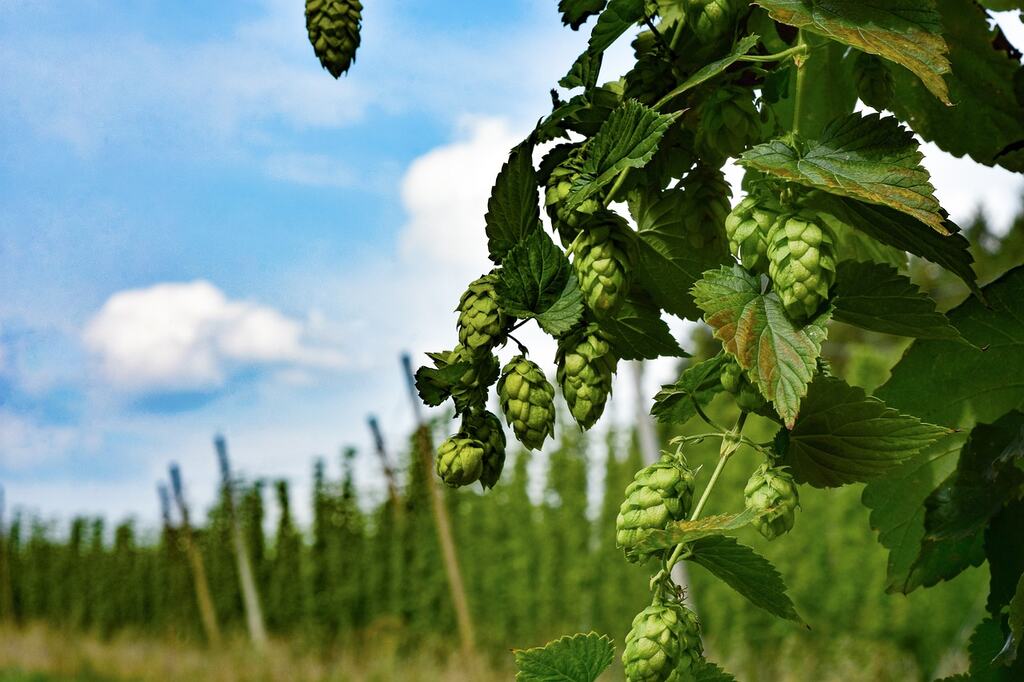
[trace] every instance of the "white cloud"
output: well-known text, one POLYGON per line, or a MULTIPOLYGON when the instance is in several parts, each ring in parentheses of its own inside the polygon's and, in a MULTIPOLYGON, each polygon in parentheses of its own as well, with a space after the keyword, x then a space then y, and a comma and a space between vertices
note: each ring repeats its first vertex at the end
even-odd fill
POLYGON ((272 364, 336 369, 344 366, 344 358, 335 348, 311 345, 307 326, 271 308, 250 302, 231 300, 208 281, 196 281, 189 283, 162 283, 147 288, 119 292, 111 296, 86 326, 83 337, 87 348, 97 357, 102 374, 119 388, 141 391, 154 389, 193 390, 216 388, 223 385, 231 373, 238 368, 272 364))

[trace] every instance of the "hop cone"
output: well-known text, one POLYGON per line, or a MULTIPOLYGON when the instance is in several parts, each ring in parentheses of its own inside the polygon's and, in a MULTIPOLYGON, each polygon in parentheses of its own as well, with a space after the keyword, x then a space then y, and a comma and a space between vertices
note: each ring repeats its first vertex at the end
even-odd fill
POLYGON ((776 201, 763 199, 748 195, 735 207, 725 220, 725 228, 729 241, 731 252, 738 255, 743 266, 749 271, 766 274, 768 267, 767 255, 769 230, 777 218, 781 209, 776 201))
POLYGON ((436 461, 436 472, 443 482, 449 486, 454 487, 469 485, 480 478, 483 470, 485 447, 480 441, 460 433, 445 440, 438 449, 436 461))
POLYGON ((694 486, 693 473, 678 457, 669 453, 664 453, 659 461, 638 471, 625 491, 625 497, 616 520, 616 545, 624 549, 627 559, 636 562, 646 559, 647 555, 638 551, 635 546, 647 530, 664 529, 669 522, 684 519, 691 509, 694 486))
POLYGON ((738 407, 745 411, 755 411, 764 406, 765 401, 758 389, 753 385, 737 362, 731 360, 722 369, 720 376, 721 385, 726 391, 734 395, 738 407))
POLYGON ((889 108, 895 95, 895 84, 891 73, 882 59, 874 55, 861 52, 854 63, 854 75, 858 97, 867 105, 879 111, 889 108))
POLYGON ((471 283, 461 298, 457 309, 459 314, 457 325, 460 344, 470 353, 475 355, 488 351, 501 340, 501 335, 505 332, 506 318, 499 306, 494 284, 496 279, 495 275, 489 274, 483 276, 471 283))
POLYGON ((466 362, 469 366, 458 378, 451 388, 451 394, 455 404, 457 413, 463 413, 475 407, 481 407, 486 403, 487 389, 498 379, 499 367, 498 359, 491 353, 470 354, 462 345, 458 345, 454 350, 434 353, 428 353, 437 368, 442 369, 461 362, 466 362))
POLYGON ((771 540, 787 532, 793 527, 795 520, 795 510, 799 505, 797 488, 792 476, 782 467, 771 467, 765 462, 753 474, 746 485, 744 491, 746 507, 758 512, 774 508, 772 512, 759 517, 752 523, 764 537, 771 540))
POLYGON ((630 632, 626 636, 623 660, 626 678, 630 682, 687 682, 693 679, 691 669, 702 658, 703 649, 700 637, 699 621, 694 613, 680 604, 656 602, 643 610, 634 618, 630 632))
POLYGON ((360 0, 306 0, 306 24, 310 41, 318 58, 325 69, 336 79, 349 69, 354 60, 356 51, 360 44, 360 35, 362 4, 360 0))
POLYGON ((568 209, 565 202, 569 195, 573 181, 578 177, 582 167, 583 146, 571 151, 564 162, 553 169, 547 183, 545 191, 545 205, 552 222, 564 244, 570 244, 578 233, 581 225, 589 216, 602 208, 600 202, 595 199, 588 199, 575 209, 568 209))
POLYGON ((611 212, 605 211, 586 224, 585 229, 578 234, 570 249, 573 256, 573 265, 585 300, 590 310, 599 318, 609 317, 615 313, 624 301, 629 289, 636 258, 636 244, 632 231, 622 218, 611 212))
POLYGON ((601 416, 612 387, 612 379, 617 363, 617 358, 610 346, 596 331, 586 331, 565 337, 559 341, 556 357, 557 367, 557 379, 573 417, 583 429, 590 429, 601 416))
POLYGON ((803 211, 798 213, 780 216, 770 230, 768 247, 769 275, 788 315, 798 322, 813 315, 828 296, 828 292, 835 279, 836 261, 834 242, 830 229, 813 212, 803 211))
POLYGON ((546 438, 554 435, 555 410, 553 401, 554 389, 537 365, 520 355, 513 358, 504 368, 498 383, 499 400, 507 421, 511 424, 518 440, 528 449, 537 450, 541 448, 546 438))
POLYGON ((721 171, 717 168, 702 165, 697 167, 688 174, 682 184, 684 199, 680 208, 688 242, 693 248, 709 251, 719 251, 724 255, 726 251, 726 236, 724 226, 730 210, 731 190, 721 171))
POLYGON ((737 156, 748 146, 757 142, 760 135, 761 120, 749 89, 738 87, 723 87, 713 90, 700 106, 697 138, 700 148, 711 157, 728 158, 737 156))
POLYGON ((688 10, 687 20, 689 26, 700 42, 707 44, 712 43, 725 36, 731 37, 738 15, 739 9, 747 4, 741 0, 685 0, 688 10))
POLYGON ((500 421, 497 416, 486 410, 480 410, 469 414, 464 418, 462 432, 472 439, 481 443, 483 448, 482 470, 480 476, 480 481, 484 488, 493 488, 499 479, 505 462, 505 454, 506 441, 505 434, 500 421))

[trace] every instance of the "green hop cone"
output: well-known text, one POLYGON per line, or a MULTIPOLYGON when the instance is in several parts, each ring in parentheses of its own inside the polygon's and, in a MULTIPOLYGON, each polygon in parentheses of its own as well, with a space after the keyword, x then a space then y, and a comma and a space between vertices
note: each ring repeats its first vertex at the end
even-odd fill
POLYGON ((586 330, 560 339, 556 353, 557 379, 572 415, 579 425, 585 430, 591 428, 601 416, 612 389, 612 380, 618 360, 607 341, 596 331, 586 330))
POLYGON ((722 368, 720 376, 720 381, 723 388, 728 392, 733 394, 737 394, 741 388, 743 379, 742 370, 737 362, 730 362, 722 368))
POLYGON ((499 305, 495 288, 496 274, 487 274, 472 282, 462 296, 457 309, 459 314, 457 324, 460 344, 470 353, 474 355, 487 352, 501 341, 507 326, 507 320, 499 305))
POLYGON ((438 449, 436 460, 436 470, 437 474, 445 484, 451 487, 458 487, 468 485, 479 479, 482 475, 485 450, 484 444, 478 440, 468 437, 463 432, 447 438, 438 449))
POLYGON ((570 209, 565 205, 573 183, 582 169, 582 158, 584 147, 578 147, 572 151, 566 159, 552 170, 545 189, 545 207, 564 245, 570 244, 579 232, 581 224, 587 220, 589 215, 601 210, 601 203, 595 198, 588 199, 574 209, 570 209))
POLYGON ((780 216, 770 230, 768 247, 769 275, 787 313, 796 321, 801 321, 814 315, 828 296, 829 290, 835 280, 836 270, 836 258, 834 240, 830 228, 812 211, 802 211, 797 213, 780 216))
POLYGON ((719 87, 710 92, 698 109, 699 125, 697 132, 697 141, 702 153, 712 158, 723 159, 737 156, 749 146, 756 143, 760 137, 761 119, 754 102, 751 90, 740 87, 719 87))
POLYGON ((677 603, 661 603, 655 602, 643 610, 634 618, 630 632, 626 635, 624 652, 622 658, 628 682, 688 682, 693 679, 691 672, 703 653, 699 622, 694 612, 677 603))
POLYGON ((744 488, 745 503, 747 508, 757 512, 773 510, 758 517, 753 524, 764 537, 771 540, 787 532, 793 527, 795 520, 795 511, 799 504, 797 488, 792 475, 782 467, 771 467, 768 463, 764 463, 755 471, 744 488))
POLYGON ((554 387, 549 383, 539 366, 520 355, 513 358, 504 368, 498 383, 499 401, 506 419, 512 426, 517 439, 528 449, 539 450, 548 436, 553 436, 555 419, 554 394, 554 387))
POLYGON ((623 549, 628 560, 638 562, 646 560, 648 555, 639 551, 635 546, 647 531, 665 528, 668 523, 685 518, 690 512, 694 488, 694 475, 679 456, 664 452, 658 461, 638 471, 627 488, 616 521, 616 545, 623 549))
POLYGON ((308 35, 316 55, 324 68, 336 79, 349 69, 360 44, 360 34, 362 5, 360 0, 306 0, 305 12, 308 35))
POLYGON ((738 256, 745 269, 756 273, 767 273, 768 267, 767 255, 769 231, 782 210, 777 201, 747 195, 731 212, 725 220, 725 229, 730 243, 730 251, 738 256))
POLYGON ((637 257, 637 248, 634 233, 622 218, 610 211, 603 211, 587 222, 570 247, 575 271, 588 308, 600 319, 611 317, 623 303, 629 290, 637 257))
POLYGON ((753 385, 744 371, 735 360, 730 360, 722 369, 720 376, 721 385, 726 391, 734 395, 737 406, 744 411, 753 412, 764 406, 765 402, 757 387, 753 385))
POLYGON ((725 36, 731 36, 739 13, 739 9, 747 4, 739 0, 685 0, 688 10, 687 19, 688 25, 699 41, 706 44, 714 42, 725 36))
POLYGON ((493 488, 499 480, 506 458, 506 437, 500 421, 497 416, 490 412, 482 409, 468 414, 464 417, 462 432, 472 439, 480 442, 483 446, 482 470, 479 479, 485 489, 493 488))
POLYGON ((895 95, 895 85, 893 77, 884 60, 874 55, 861 52, 854 62, 854 76, 858 97, 868 106, 880 111, 890 107, 895 95))
POLYGON ((729 214, 731 190, 720 169, 705 165, 699 165, 688 173, 682 184, 683 198, 680 208, 687 240, 692 248, 708 251, 720 251, 724 257, 727 240, 725 230, 725 222, 729 214))
POLYGON ((480 353, 475 355, 468 352, 463 346, 459 345, 450 355, 450 364, 464 361, 469 363, 469 368, 460 377, 457 383, 452 389, 452 396, 458 413, 463 413, 475 407, 482 407, 487 401, 487 389, 497 380, 500 366, 498 359, 493 353, 480 353))

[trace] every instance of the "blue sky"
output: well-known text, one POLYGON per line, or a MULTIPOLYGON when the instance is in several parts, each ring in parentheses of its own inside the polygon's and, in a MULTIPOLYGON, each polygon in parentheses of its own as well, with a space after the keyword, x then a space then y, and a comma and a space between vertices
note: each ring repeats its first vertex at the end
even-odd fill
MULTIPOLYGON (((351 75, 336 82, 319 68, 306 39, 301 3, 295 0, 199 1, 0 0, 0 346, 0 478, 10 502, 61 515, 82 511, 155 517, 154 484, 171 458, 181 462, 197 502, 210 500, 215 474, 210 438, 219 429, 227 434, 237 465, 249 475, 289 476, 303 495, 313 454, 334 459, 342 444, 367 445, 365 414, 377 412, 395 445, 411 419, 396 355, 451 345, 454 303, 464 283, 485 269, 482 217, 487 190, 508 149, 549 106, 548 91, 587 39, 560 26, 554 0, 497 3, 375 0, 365 3, 363 43, 351 75)), ((934 155, 931 165, 943 204, 962 219, 982 199, 997 223, 1013 213, 1020 191, 1019 178, 934 155)), ((379 481, 369 454, 360 461, 359 478, 372 489, 379 481)), ((626 64, 629 46, 622 42, 607 61, 609 75, 626 64)))

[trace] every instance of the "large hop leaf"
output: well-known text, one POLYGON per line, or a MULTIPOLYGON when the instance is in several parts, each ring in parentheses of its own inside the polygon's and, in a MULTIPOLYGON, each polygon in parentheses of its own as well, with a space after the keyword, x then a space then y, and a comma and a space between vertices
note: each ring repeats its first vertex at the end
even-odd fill
POLYGON ((895 93, 895 86, 892 74, 883 60, 877 56, 867 53, 860 53, 854 63, 854 74, 858 97, 867 105, 879 111, 890 108, 895 93))
POLYGON ((503 369, 498 384, 499 400, 506 419, 511 425, 518 440, 528 449, 539 450, 547 437, 554 434, 555 409, 553 401, 554 389, 537 365, 520 355, 513 358, 503 369))
POLYGON ((795 521, 795 510, 799 505, 797 487, 791 474, 783 468, 770 466, 765 462, 751 476, 744 489, 745 507, 760 514, 752 523, 765 538, 771 540, 791 530, 795 521))
POLYGON ((647 607, 634 618, 630 632, 626 636, 623 662, 628 682, 683 682, 692 678, 690 674, 702 657, 703 649, 700 636, 700 627, 696 614, 676 602, 662 603, 657 602, 647 607))
POLYGON ((483 448, 482 470, 480 476, 481 485, 485 488, 493 488, 499 479, 506 459, 506 437, 500 421, 497 416, 486 410, 481 409, 464 415, 462 429, 462 434, 481 443, 483 448))
POLYGON ((644 560, 650 555, 637 549, 637 545, 649 530, 663 530, 668 523, 684 519, 690 512, 694 488, 694 475, 679 456, 665 452, 658 461, 638 471, 625 491, 625 497, 616 520, 616 544, 625 551, 627 559, 635 562, 644 560))
POLYGON ((796 321, 812 317, 828 297, 829 289, 835 281, 836 265, 834 241, 829 228, 814 212, 804 211, 799 213, 781 216, 775 223, 770 231, 768 249, 769 275, 787 313, 796 321))
POLYGON ((588 329, 563 338, 559 342, 556 356, 557 368, 557 379, 573 417, 583 429, 590 429, 601 416, 612 389, 612 380, 618 359, 608 342, 594 329, 588 329))
POLYGON ((445 440, 438 449, 436 461, 436 472, 443 482, 449 486, 456 487, 468 485, 479 479, 482 473, 485 447, 480 441, 466 436, 460 433, 445 440))
POLYGON ((362 4, 360 0, 306 0, 306 24, 310 41, 321 64, 334 78, 338 78, 349 69, 354 60, 356 51, 360 44, 360 35, 362 4))
POLYGON ((768 236, 770 229, 777 219, 781 210, 777 201, 750 195, 739 202, 725 220, 725 228, 729 241, 731 252, 737 255, 745 268, 752 272, 767 273, 768 269, 767 253, 768 249, 768 236))
POLYGON ((471 283, 460 299, 458 309, 459 315, 457 324, 460 344, 472 354, 489 351, 492 347, 501 341, 506 327, 506 317, 500 308, 495 286, 497 278, 493 273, 483 276, 471 283))
POLYGON ((632 276, 637 257, 636 236, 623 219, 613 212, 603 211, 587 223, 572 244, 573 265, 588 308, 599 318, 608 318, 616 313, 626 298, 632 281, 632 276))
POLYGON ((697 141, 703 153, 713 158, 725 158, 736 157, 749 146, 759 142, 761 121, 753 100, 752 92, 748 88, 734 87, 720 87, 712 91, 700 106, 697 112, 699 124, 697 132, 697 141))

